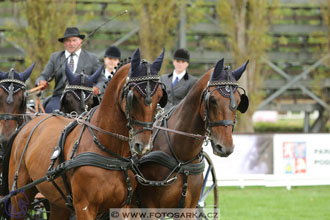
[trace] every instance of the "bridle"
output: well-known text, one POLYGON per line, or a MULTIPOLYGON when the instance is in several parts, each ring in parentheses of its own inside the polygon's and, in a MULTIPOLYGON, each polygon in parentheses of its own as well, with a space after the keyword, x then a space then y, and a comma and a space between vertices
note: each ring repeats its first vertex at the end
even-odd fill
MULTIPOLYGON (((205 141, 206 143, 210 140, 211 132, 211 127, 222 126, 232 126, 232 131, 237 121, 236 114, 234 120, 227 120, 211 121, 209 115, 209 100, 213 92, 217 90, 222 96, 226 98, 230 98, 230 103, 229 108, 233 111, 238 110, 243 113, 247 110, 248 106, 248 98, 244 89, 245 88, 239 87, 237 82, 230 80, 230 76, 229 67, 224 70, 227 70, 227 80, 213 81, 209 81, 207 87, 203 90, 200 102, 200 105, 202 105, 203 100, 205 105, 204 112, 204 117, 202 117, 205 124, 206 135, 204 136, 197 134, 189 133, 169 128, 156 125, 153 125, 154 128, 158 129, 151 138, 152 142, 156 136, 159 130, 163 130, 169 132, 178 134, 184 136, 190 137, 198 140, 205 141), (239 88, 243 90, 243 94, 240 94, 241 98, 241 101, 238 107, 234 96, 234 92, 239 88)), ((160 121, 165 122, 170 118, 176 107, 177 106, 173 106, 166 114, 161 114, 155 117, 160 121)))
POLYGON ((89 110, 88 109, 88 105, 86 103, 93 95, 93 88, 85 86, 77 85, 68 85, 66 86, 61 98, 61 103, 67 93, 72 93, 77 100, 79 101, 81 109, 85 111, 89 110))
MULTIPOLYGON (((205 107, 204 112, 204 116, 203 120, 205 121, 205 128, 208 134, 209 133, 210 133, 211 128, 214 127, 219 126, 223 126, 227 127, 228 126, 232 126, 234 130, 234 127, 237 120, 236 119, 236 115, 234 121, 232 120, 227 120, 211 121, 209 115, 209 99, 214 91, 218 91, 220 87, 221 86, 232 87, 226 82, 219 82, 219 84, 217 83, 213 83, 208 86, 206 90, 205 98, 204 99, 205 107), (212 90, 211 89, 212 87, 216 87, 212 90)), ((230 109, 234 106, 236 106, 236 102, 231 100, 230 109)), ((233 93, 232 91, 231 89, 231 93, 233 93)))
POLYGON ((207 86, 205 90, 203 92, 204 104, 205 102, 204 115, 203 119, 205 122, 205 129, 209 138, 211 131, 212 126, 213 127, 222 126, 228 127, 226 126, 232 126, 232 130, 234 130, 235 125, 237 121, 237 117, 235 113, 235 119, 233 120, 227 120, 211 121, 209 115, 209 100, 213 92, 218 91, 223 97, 231 99, 230 100, 229 108, 231 111, 235 111, 238 107, 234 96, 234 92, 239 88, 243 90, 245 96, 245 90, 241 87, 240 87, 236 81, 231 80, 230 75, 230 69, 231 68, 227 67, 223 70, 227 72, 227 80, 213 81, 209 81, 207 86), (211 88, 215 88, 213 89, 211 91, 211 88))
POLYGON ((123 88, 121 98, 121 103, 125 99, 126 101, 125 114, 128 121, 127 128, 129 128, 129 137, 130 139, 134 136, 146 130, 148 131, 152 131, 152 127, 155 120, 154 117, 151 122, 145 122, 135 119, 131 115, 131 111, 133 107, 134 89, 140 93, 144 98, 144 104, 147 106, 151 105, 152 101, 152 97, 157 91, 159 85, 162 85, 163 95, 159 103, 163 108, 167 103, 163 99, 167 99, 165 86, 160 80, 159 75, 151 75, 150 64, 147 60, 141 60, 141 64, 146 66, 147 71, 147 75, 143 76, 135 77, 127 77, 126 82, 123 88), (136 131, 133 130, 133 125, 141 126, 142 128, 136 131), (146 84, 145 89, 142 89, 141 86, 142 84, 146 84), (151 88, 151 83, 155 83, 154 88, 151 88))
MULTIPOLYGON (((8 98, 7 96, 6 103, 9 105, 13 103, 14 101, 13 97, 15 93, 16 93, 21 90, 24 90, 23 99, 21 106, 25 106, 26 105, 26 101, 28 94, 25 90, 26 90, 26 84, 22 81, 18 80, 14 78, 14 71, 13 67, 10 71, 7 79, 0 80, 0 86, 4 91, 8 93, 8 98), (18 86, 17 87, 16 90, 14 85, 18 86)), ((0 121, 5 120, 3 121, 12 120, 17 121, 18 125, 23 123, 24 117, 23 115, 17 114, 4 113, 0 113, 0 121)))

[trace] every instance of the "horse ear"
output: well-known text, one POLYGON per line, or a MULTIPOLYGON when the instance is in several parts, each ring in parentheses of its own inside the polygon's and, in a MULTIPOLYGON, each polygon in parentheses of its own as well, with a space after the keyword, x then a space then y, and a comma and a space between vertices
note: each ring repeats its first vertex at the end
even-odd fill
POLYGON ((159 57, 152 63, 152 67, 158 71, 159 72, 161 68, 164 57, 165 49, 164 47, 163 50, 159 57))
POLYGON ((94 73, 90 76, 88 76, 88 80, 92 81, 94 83, 96 82, 100 75, 104 67, 104 65, 103 65, 99 67, 95 73, 94 73))
POLYGON ((135 72, 135 70, 139 67, 140 63, 140 51, 138 47, 133 54, 132 56, 131 65, 131 73, 135 72))
POLYGON ((240 67, 233 71, 232 73, 234 77, 236 80, 237 81, 239 80, 243 73, 246 69, 246 67, 249 62, 249 60, 247 60, 247 62, 240 67))
POLYGON ((218 61, 216 65, 212 74, 211 73, 210 81, 218 81, 218 79, 223 69, 224 65, 224 58, 222 58, 222 59, 218 61))
POLYGON ((78 77, 80 76, 75 76, 75 74, 71 71, 70 67, 69 67, 67 62, 65 62, 66 64, 64 65, 66 65, 65 69, 65 73, 67 78, 70 85, 75 81, 77 77, 78 77))
POLYGON ((32 65, 19 75, 23 82, 24 82, 29 78, 36 63, 35 61, 32 65))

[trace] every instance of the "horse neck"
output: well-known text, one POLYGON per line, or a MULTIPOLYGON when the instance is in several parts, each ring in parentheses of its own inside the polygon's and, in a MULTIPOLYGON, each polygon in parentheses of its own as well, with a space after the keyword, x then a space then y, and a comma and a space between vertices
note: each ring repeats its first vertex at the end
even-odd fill
MULTIPOLYGON (((125 115, 120 106, 120 99, 121 91, 126 79, 127 74, 123 74, 123 72, 118 72, 113 78, 110 83, 106 90, 101 103, 98 108, 95 112, 92 118, 91 123, 96 126, 102 129, 113 133, 122 135, 128 137, 128 130, 126 126, 127 122, 128 122, 125 115)), ((109 150, 123 156, 129 156, 129 147, 128 142, 119 139, 115 137, 98 132, 97 137, 102 145, 103 145, 109 150)))
MULTIPOLYGON (((186 97, 178 106, 168 121, 168 128, 193 134, 205 135, 205 124, 200 114, 201 103, 200 102, 203 90, 206 86, 208 78, 202 77, 191 90, 186 97)), ((203 141, 201 140, 175 133, 169 132, 170 139, 171 145, 175 153, 179 159, 183 161, 187 161, 193 158, 200 152, 202 145, 203 141)), ((166 146, 168 148, 166 143, 165 147, 166 146)))

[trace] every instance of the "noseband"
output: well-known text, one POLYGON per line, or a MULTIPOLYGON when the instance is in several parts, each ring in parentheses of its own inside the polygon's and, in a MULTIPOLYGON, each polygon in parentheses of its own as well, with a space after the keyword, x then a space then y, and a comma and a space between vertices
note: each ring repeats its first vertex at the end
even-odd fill
POLYGON ((161 84, 159 75, 152 75, 150 68, 150 63, 145 60, 141 60, 141 64, 145 65, 147 70, 147 75, 139 77, 127 77, 126 82, 123 88, 122 97, 126 99, 125 115, 128 120, 127 126, 130 130, 129 134, 130 138, 146 130, 152 131, 152 126, 155 119, 150 122, 145 122, 137 120, 131 117, 130 113, 132 109, 133 105, 134 94, 133 90, 135 89, 137 91, 144 97, 144 105, 149 106, 152 102, 152 97, 156 92, 160 83, 161 84), (133 125, 141 126, 143 128, 134 132, 133 125), (151 83, 155 83, 153 90, 151 87, 151 83), (142 84, 146 84, 145 90, 142 88, 142 84))
MULTIPOLYGON (((6 102, 8 105, 12 104, 14 102, 13 95, 19 91, 22 90, 24 91, 24 95, 22 105, 25 105, 27 96, 27 92, 25 92, 26 86, 26 84, 22 81, 18 80, 14 78, 14 71, 12 68, 9 73, 9 75, 7 79, 0 80, 0 87, 5 91, 8 93, 8 98, 7 96, 6 102), (16 90, 15 88, 16 86, 16 90)), ((0 120, 12 120, 17 121, 18 124, 20 124, 24 121, 23 120, 22 116, 12 115, 14 114, 6 114, 8 113, 1 114, 0 112, 0 120)))

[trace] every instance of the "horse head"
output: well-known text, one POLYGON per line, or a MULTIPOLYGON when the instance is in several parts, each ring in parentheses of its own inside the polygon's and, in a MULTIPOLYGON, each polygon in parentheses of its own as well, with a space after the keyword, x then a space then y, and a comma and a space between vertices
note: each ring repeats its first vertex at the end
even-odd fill
POLYGON ((210 139, 214 154, 219 156, 226 157, 232 153, 234 149, 232 134, 236 120, 236 111, 238 110, 242 113, 246 112, 249 104, 249 101, 244 89, 238 86, 237 80, 238 81, 245 70, 248 63, 248 61, 243 65, 232 72, 229 67, 224 67, 224 59, 221 59, 216 65, 211 75, 206 89, 204 90, 203 95, 202 105, 200 113, 205 122, 206 129, 210 139), (242 89, 243 93, 239 93, 238 89, 242 89))
POLYGON ((152 132, 152 127, 156 110, 158 104, 162 107, 166 106, 167 98, 166 90, 160 80, 159 73, 164 57, 165 50, 164 49, 158 58, 154 62, 150 63, 145 60, 141 60, 139 48, 137 49, 132 56, 130 69, 121 93, 121 101, 120 105, 122 110, 125 114, 128 121, 127 126, 130 130, 129 134, 130 138, 130 146, 133 151, 139 154, 143 154, 151 150, 152 146, 149 142, 149 139, 152 132))
POLYGON ((70 69, 66 62, 66 66, 65 73, 68 80, 68 84, 65 89, 62 95, 60 103, 60 110, 65 113, 76 112, 80 114, 85 111, 89 110, 100 103, 99 97, 93 95, 93 86, 97 80, 103 70, 103 66, 99 67, 97 71, 90 76, 87 75, 82 72, 81 74, 74 74, 70 69))
POLYGON ((13 67, 8 73, 0 72, 0 143, 3 143, 9 140, 10 137, 19 125, 23 124, 23 115, 26 110, 26 104, 27 94, 25 90, 26 86, 25 82, 30 76, 35 65, 35 62, 23 72, 21 73, 15 71, 13 67))

